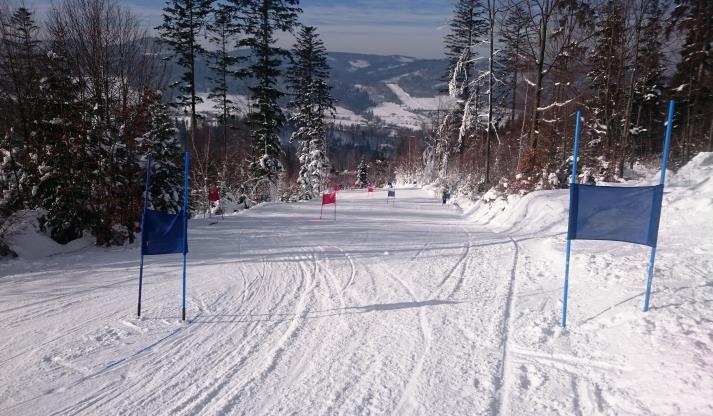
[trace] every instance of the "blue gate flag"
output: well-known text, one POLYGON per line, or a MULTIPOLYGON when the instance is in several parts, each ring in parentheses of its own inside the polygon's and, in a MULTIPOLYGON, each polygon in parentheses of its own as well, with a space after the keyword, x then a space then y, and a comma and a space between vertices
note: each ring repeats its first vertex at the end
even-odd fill
POLYGON ((178 253, 187 253, 188 249, 185 224, 183 211, 176 214, 167 213, 146 209, 144 212, 144 219, 142 249, 142 255, 154 255, 178 253))
POLYGON ((169 213, 148 209, 148 200, 151 182, 152 154, 148 155, 147 162, 146 183, 144 197, 144 205, 141 218, 141 253, 139 283, 137 315, 141 316, 142 285, 143 281, 144 256, 178 253, 183 253, 182 288, 182 318, 185 322, 186 312, 186 258, 188 251, 187 235, 188 215, 188 196, 189 152, 184 152, 184 175, 183 208, 176 214, 169 213))
POLYGON ((568 234, 567 239, 572 240, 578 239, 587 240, 606 240, 628 242, 654 247, 656 245, 663 192, 663 185, 635 187, 619 187, 572 184, 572 189, 570 193, 570 210, 568 234))
POLYGON ((647 313, 649 309, 657 245, 657 241, 667 166, 668 162, 675 106, 675 100, 669 102, 663 153, 660 185, 636 187, 616 187, 576 184, 578 155, 581 124, 581 114, 577 112, 574 139, 570 193, 569 220, 565 256, 565 273, 563 289, 562 327, 566 329, 570 267, 571 241, 576 239, 621 241, 644 245, 651 247, 643 311, 647 313))
POLYGON ((387 194, 387 198, 390 197, 394 197, 395 199, 395 190, 388 190, 387 194))

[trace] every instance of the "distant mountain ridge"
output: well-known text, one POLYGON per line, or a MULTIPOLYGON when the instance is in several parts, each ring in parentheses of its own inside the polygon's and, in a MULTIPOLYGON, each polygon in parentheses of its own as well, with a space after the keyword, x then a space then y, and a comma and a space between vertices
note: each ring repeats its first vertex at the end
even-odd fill
MULTIPOLYGON (((331 69, 331 83, 338 108, 337 122, 341 121, 345 124, 364 124, 368 123, 402 127, 417 128, 428 119, 427 113, 448 105, 449 99, 442 94, 445 85, 443 80, 448 64, 446 59, 422 59, 400 55, 382 55, 340 52, 328 52, 328 59, 331 69)), ((206 59, 202 56, 197 63, 197 79, 196 86, 201 95, 207 95, 210 88, 210 71, 206 59)), ((249 94, 248 88, 249 80, 231 82, 230 88, 235 95, 244 96, 249 94)), ((180 69, 171 64, 169 71, 169 79, 179 78, 180 69)), ((204 105, 200 107, 209 110, 212 105, 204 105)), ((240 50, 239 55, 246 55, 247 51, 240 50)))

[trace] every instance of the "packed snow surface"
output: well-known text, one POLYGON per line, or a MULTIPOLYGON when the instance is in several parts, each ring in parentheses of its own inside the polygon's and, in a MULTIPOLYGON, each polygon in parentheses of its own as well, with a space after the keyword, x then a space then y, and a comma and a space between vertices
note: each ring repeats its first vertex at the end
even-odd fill
POLYGON ((180 255, 147 257, 142 318, 136 318, 139 249, 85 249, 77 253, 0 262, 0 415, 150 414, 327 415, 397 414, 436 415, 712 415, 713 407, 713 155, 704 153, 670 179, 665 197, 651 311, 641 312, 649 251, 646 247, 614 242, 573 242, 568 331, 560 329, 567 200, 567 191, 542 192, 470 207, 466 213, 440 203, 433 194, 421 189, 397 189, 396 205, 386 205, 386 191, 339 193, 336 220, 318 220, 318 203, 267 204, 221 220, 191 220, 188 264, 188 322, 180 322, 180 255))

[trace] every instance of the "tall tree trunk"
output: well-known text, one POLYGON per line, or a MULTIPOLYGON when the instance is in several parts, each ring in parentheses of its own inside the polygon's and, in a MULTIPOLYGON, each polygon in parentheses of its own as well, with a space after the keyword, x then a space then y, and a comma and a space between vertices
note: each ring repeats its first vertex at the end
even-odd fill
POLYGON ((531 126, 529 134, 531 143, 531 148, 536 152, 538 145, 538 134, 539 118, 538 109, 540 106, 543 86, 545 50, 547 45, 547 31, 549 19, 551 11, 551 0, 544 0, 541 10, 541 14, 539 29, 539 40, 538 44, 539 52, 536 64, 537 74, 536 89, 531 126))
POLYGON ((494 57, 494 36, 495 14, 495 6, 493 0, 488 0, 489 33, 489 41, 490 45, 489 52, 489 65, 488 88, 488 122, 486 137, 486 165, 485 180, 486 186, 490 181, 490 164, 491 142, 491 133, 493 121, 493 102, 492 98, 493 92, 493 73, 494 67, 493 63, 494 57))

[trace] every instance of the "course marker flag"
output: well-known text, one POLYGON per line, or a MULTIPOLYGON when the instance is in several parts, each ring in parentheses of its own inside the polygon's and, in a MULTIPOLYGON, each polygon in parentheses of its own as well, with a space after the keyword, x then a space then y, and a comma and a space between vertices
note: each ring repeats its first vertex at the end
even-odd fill
POLYGON ((337 192, 335 191, 336 192, 326 193, 322 195, 322 202, 320 214, 320 219, 322 219, 323 213, 323 209, 325 205, 334 204, 334 218, 336 221, 336 214, 337 192))
POLYGON ((391 200, 395 205, 395 199, 396 195, 395 190, 388 190, 387 195, 387 205, 391 200))
POLYGON ((568 230, 566 247, 562 321, 562 327, 566 328, 570 263, 571 241, 575 239, 621 241, 650 246, 651 250, 643 310, 648 312, 650 299, 665 177, 668 159, 675 106, 675 102, 671 100, 669 105, 660 181, 659 185, 653 186, 621 187, 583 185, 576 183, 579 142, 581 127, 581 114, 577 111, 570 188, 570 200, 568 230))
POLYGON ((185 152, 184 188, 184 198, 182 210, 175 214, 156 211, 148 208, 148 200, 151 184, 152 155, 148 155, 144 204, 141 220, 141 255, 137 315, 141 317, 141 306, 143 275, 144 256, 179 253, 183 253, 182 294, 182 319, 185 320, 186 312, 186 256, 188 252, 187 232, 189 152, 185 152))

